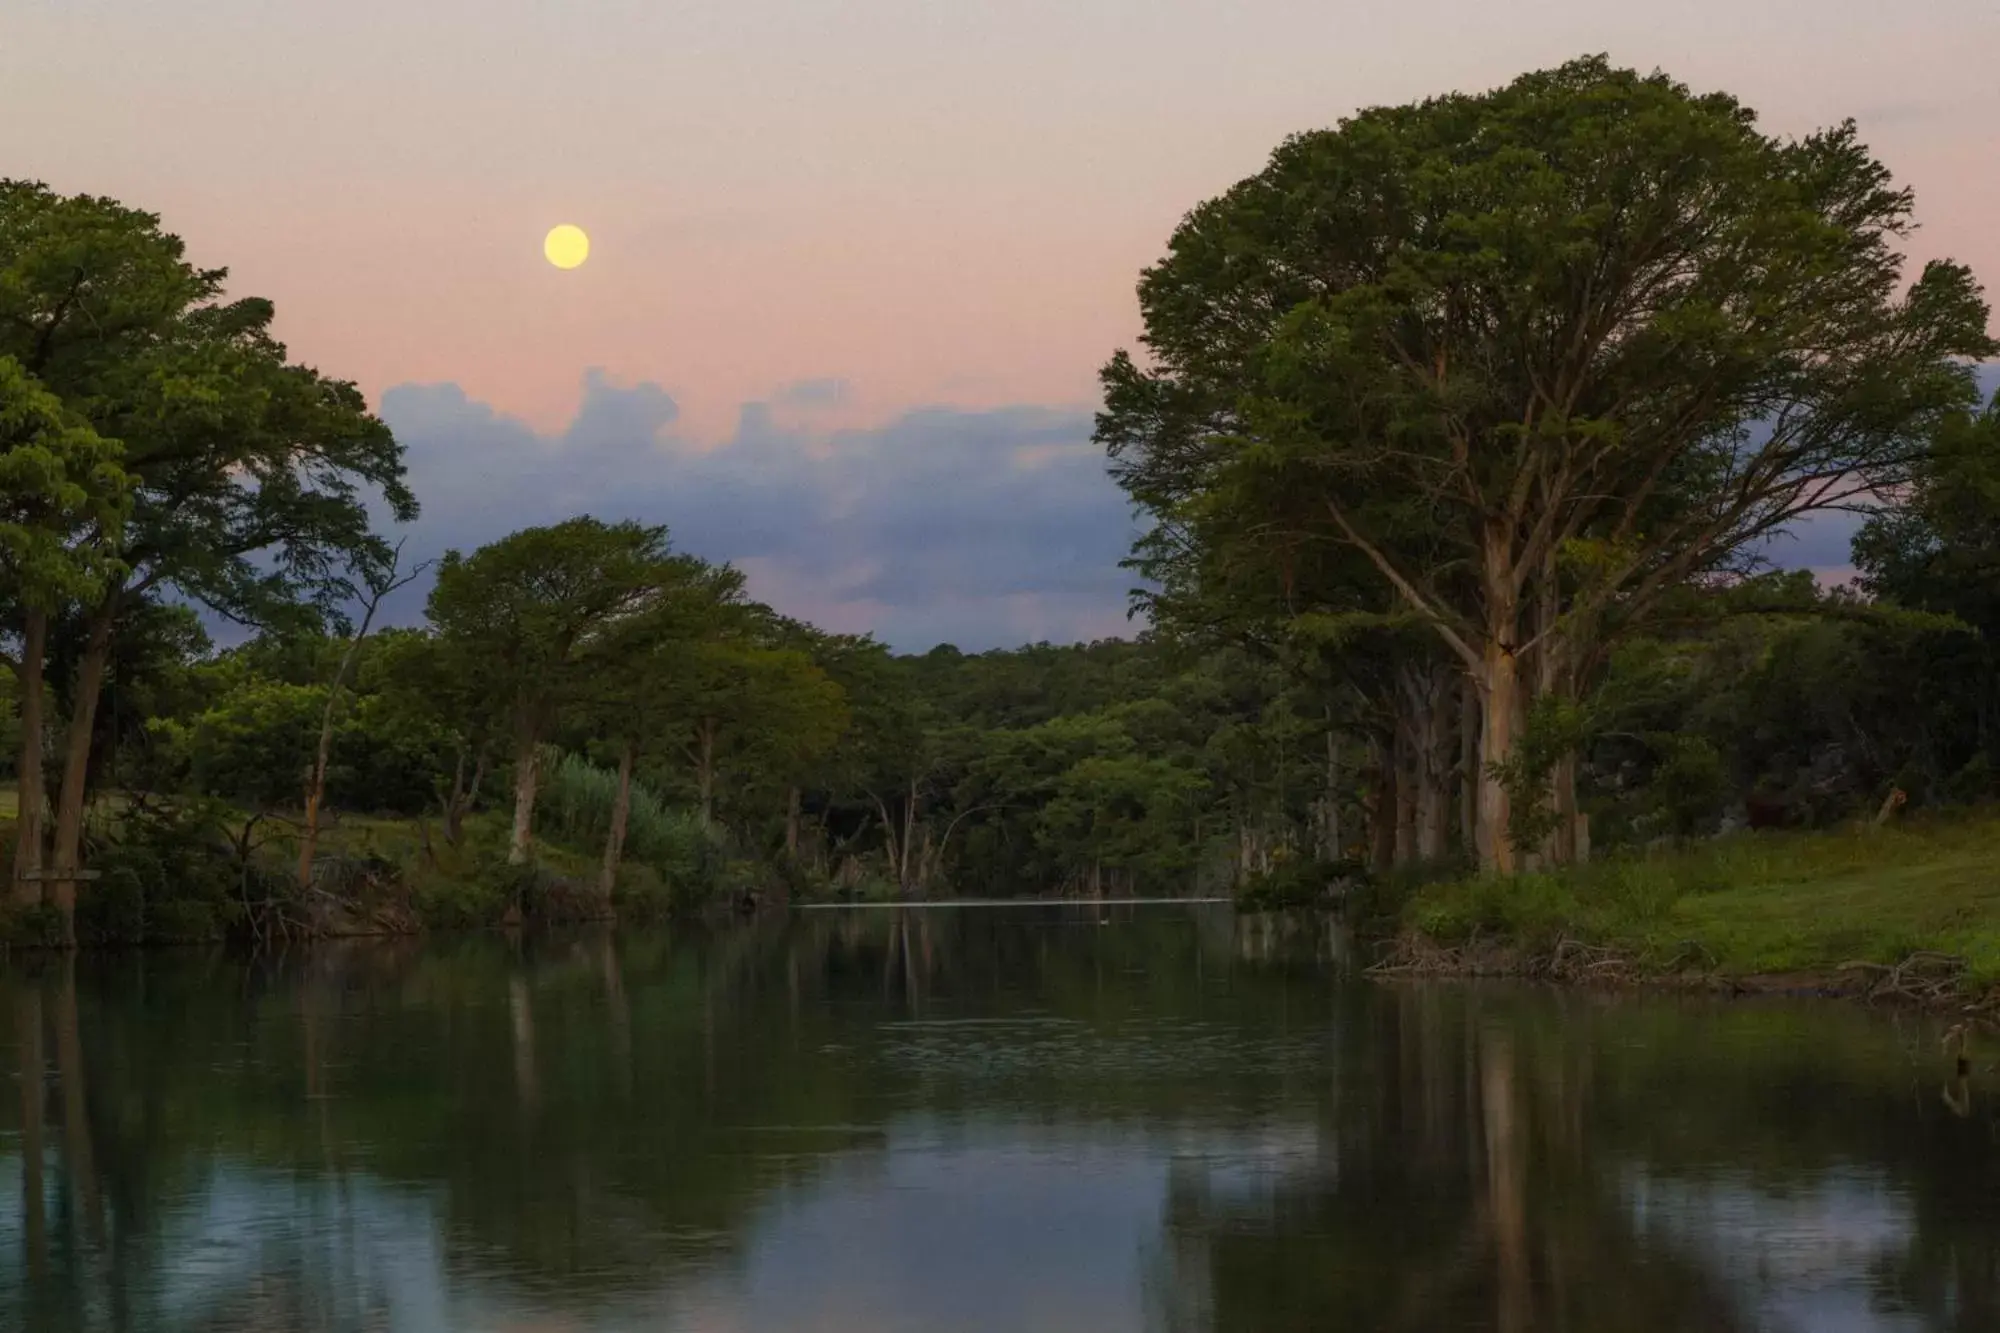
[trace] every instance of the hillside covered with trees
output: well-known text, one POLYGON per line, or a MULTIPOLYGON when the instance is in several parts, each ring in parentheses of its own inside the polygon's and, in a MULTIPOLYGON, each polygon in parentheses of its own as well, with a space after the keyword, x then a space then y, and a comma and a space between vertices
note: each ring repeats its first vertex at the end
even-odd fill
POLYGON ((1767 136, 1738 102, 1585 60, 1488 92, 1371 111, 1282 144, 1263 171, 1193 210, 1139 284, 1143 345, 1106 365, 1099 441, 1148 528, 1132 562, 1145 629, 1128 642, 906 655, 794 621, 751 599, 738 572, 676 548, 666 529, 580 517, 415 566, 369 513, 420 523, 396 441, 351 385, 299 364, 270 334, 273 307, 192 266, 156 217, 111 201, 0 181, 0 575, 8 938, 31 941, 192 938, 682 912, 797 896, 1246 893, 1283 901, 1386 876, 1512 874, 1744 827, 1822 827, 1885 808, 1972 805, 2000 793, 2000 409, 1978 376, 1996 350, 1979 284, 1957 264, 1905 265, 1913 202, 1845 125, 1794 141, 1767 136), (1863 510, 1849 587, 1767 565, 1773 535, 1829 510, 1863 510), (382 598, 417 575, 435 576, 422 625, 378 625, 382 598))

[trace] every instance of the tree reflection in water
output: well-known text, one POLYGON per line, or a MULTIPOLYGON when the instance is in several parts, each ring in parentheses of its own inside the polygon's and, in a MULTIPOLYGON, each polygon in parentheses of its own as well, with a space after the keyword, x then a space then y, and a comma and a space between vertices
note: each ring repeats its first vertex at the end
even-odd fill
POLYGON ((1499 987, 1371 987, 1340 976, 1349 946, 1323 919, 1235 918, 1223 909, 1097 907, 823 912, 712 934, 351 945, 252 961, 168 953, 27 963, 0 975, 0 1030, 18 1086, 0 1144, 0 1253, 0 1327, 50 1330, 735 1329, 810 1320, 823 1327, 1628 1330, 1767 1328, 1973 1330, 2000 1326, 2000 1142, 1984 1071, 1954 1083, 1930 1025, 1846 1009, 1584 996, 1499 987))

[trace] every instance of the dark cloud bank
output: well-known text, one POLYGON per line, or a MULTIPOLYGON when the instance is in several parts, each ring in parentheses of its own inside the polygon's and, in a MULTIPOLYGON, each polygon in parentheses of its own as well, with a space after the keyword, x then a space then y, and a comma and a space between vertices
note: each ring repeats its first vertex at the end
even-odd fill
MULTIPOLYGON (((677 548, 744 568, 754 596, 830 629, 873 632, 900 650, 921 650, 943 641, 974 650, 1038 640, 1068 641, 1125 633, 1130 573, 1118 567, 1136 531, 1130 508, 1092 443, 1089 412, 1018 406, 985 411, 916 409, 877 429, 829 431, 812 427, 813 412, 845 398, 840 381, 804 381, 742 408, 733 436, 712 448, 674 433, 678 410, 670 394, 651 382, 623 388, 592 371, 576 416, 562 432, 547 436, 470 398, 455 384, 398 386, 384 394, 380 412, 406 447, 411 483, 424 508, 406 549, 419 558, 477 546, 515 529, 583 514, 666 524, 677 548)), ((405 623, 420 615, 422 588, 412 588, 392 610, 405 623)))
MULTIPOLYGON (((745 569, 753 594, 786 612, 838 631, 870 631, 900 650, 918 651, 946 641, 974 651, 1039 640, 1074 641, 1130 632, 1125 613, 1133 575, 1119 567, 1137 530, 1129 504, 1107 474, 1087 412, 1018 405, 987 411, 920 408, 875 429, 830 431, 814 427, 814 413, 845 400, 847 386, 838 380, 799 381, 742 408, 733 436, 712 448, 674 433, 678 406, 656 383, 622 388, 595 371, 586 374, 581 406, 566 430, 547 436, 470 398, 455 384, 403 385, 385 393, 380 410, 407 448, 412 483, 424 507, 407 547, 416 559, 476 547, 518 528, 583 515, 667 524, 677 548, 745 569)), ((1774 563, 1844 575, 1857 516, 1829 513, 1806 520, 1765 548, 1774 563)), ((419 619, 426 584, 401 593, 390 617, 405 624, 419 619)), ((2000 385, 2000 373, 1987 374, 1988 393, 2000 385)))

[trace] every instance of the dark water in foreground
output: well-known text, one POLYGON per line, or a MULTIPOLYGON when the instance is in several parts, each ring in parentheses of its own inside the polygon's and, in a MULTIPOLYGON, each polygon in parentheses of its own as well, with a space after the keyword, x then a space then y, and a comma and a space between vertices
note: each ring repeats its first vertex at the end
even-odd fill
POLYGON ((1935 1024, 1842 1007, 1597 997, 1513 988, 1376 987, 1344 979, 1325 927, 1234 918, 1226 908, 1071 908, 819 913, 716 936, 369 945, 255 963, 182 954, 86 958, 69 971, 0 971, 0 1329, 49 1330, 1036 1330, 2000 1330, 2000 1128, 1991 1073, 1950 1087, 1935 1024))

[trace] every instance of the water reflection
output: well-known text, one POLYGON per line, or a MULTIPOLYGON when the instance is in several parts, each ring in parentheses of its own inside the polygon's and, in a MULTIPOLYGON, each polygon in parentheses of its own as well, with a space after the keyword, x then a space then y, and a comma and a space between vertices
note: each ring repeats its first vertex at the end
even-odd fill
POLYGON ((1485 987, 1371 987, 1341 978, 1346 943, 1321 920, 1236 917, 1215 907, 829 912, 719 934, 357 945, 243 962, 218 955, 146 954, 17 965, 0 975, 0 1037, 19 1095, 0 1102, 0 1329, 79 1330, 778 1329, 1978 1330, 2000 1327, 2000 1133, 1986 1068, 1958 1074, 1932 1025, 1843 1009, 1604 997, 1485 987))

